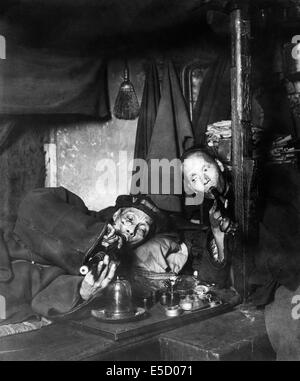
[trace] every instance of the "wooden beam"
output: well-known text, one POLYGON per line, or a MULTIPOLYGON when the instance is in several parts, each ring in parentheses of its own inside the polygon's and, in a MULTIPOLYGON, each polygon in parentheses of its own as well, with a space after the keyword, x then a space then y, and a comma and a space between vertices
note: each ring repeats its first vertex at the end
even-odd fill
POLYGON ((251 224, 250 217, 250 208, 251 204, 250 200, 255 164, 252 159, 251 146, 251 88, 250 84, 251 68, 250 41, 250 22, 248 18, 248 3, 244 1, 234 1, 231 5, 231 25, 232 47, 231 87, 232 97, 232 156, 233 182, 235 198, 235 217, 239 227, 238 231, 235 237, 235 244, 232 264, 233 270, 234 285, 245 301, 248 293, 247 281, 249 262, 251 262, 247 248, 251 234, 249 228, 251 224))

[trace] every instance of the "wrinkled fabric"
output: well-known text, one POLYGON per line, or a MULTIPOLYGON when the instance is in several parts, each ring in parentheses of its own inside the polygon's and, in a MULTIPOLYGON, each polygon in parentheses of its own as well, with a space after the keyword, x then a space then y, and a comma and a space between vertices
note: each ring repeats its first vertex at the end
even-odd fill
MULTIPOLYGON (((145 82, 139 116, 138 120, 134 153, 134 159, 139 159, 146 160, 150 144, 152 134, 157 114, 160 98, 160 86, 157 69, 155 62, 149 63, 147 68, 145 82)), ((135 194, 139 193, 141 184, 138 178, 136 182, 133 176, 131 185, 131 194, 135 194)), ((133 171, 133 175, 141 170, 138 166, 133 171)))
POLYGON ((0 230, 0 254, 1 252, 0 259, 0 282, 5 282, 9 281, 12 277, 13 276, 13 272, 11 267, 11 263, 8 248, 4 238, 4 232, 0 230))
POLYGON ((44 49, 30 49, 10 43, 7 46, 7 56, 5 60, 0 60, 0 83, 1 87, 0 100, 0 112, 6 114, 40 114, 67 113, 91 115, 105 121, 110 118, 110 113, 108 99, 107 79, 105 62, 100 59, 73 56, 59 55, 44 49))
POLYGON ((225 261, 219 264, 213 261, 212 257, 208 250, 208 240, 211 239, 211 234, 210 230, 198 232, 198 239, 193 241, 192 252, 193 259, 192 264, 193 271, 198 271, 198 278, 200 282, 211 284, 215 284, 219 288, 225 288, 230 287, 230 269, 232 260, 233 240, 234 238, 229 235, 225 235, 224 242, 224 253, 225 261))
MULTIPOLYGON (((66 285, 61 284, 61 286, 65 286, 57 293, 49 296, 45 290, 50 283, 54 281, 65 272, 61 269, 54 266, 44 266, 33 264, 30 262, 19 260, 11 263, 13 278, 8 282, 0 282, 0 294, 4 296, 6 301, 6 319, 0 322, 1 324, 14 323, 19 322, 38 315, 40 310, 46 311, 46 305, 42 306, 38 301, 35 302, 35 307, 32 303, 35 297, 38 297, 39 293, 43 292, 44 298, 49 299, 52 297, 52 301, 54 301, 54 305, 58 304, 61 297, 66 291, 66 285)), ((72 308, 72 298, 70 298, 70 302, 65 303, 65 308, 72 308)))
POLYGON ((43 148, 44 129, 38 127, 41 125, 39 120, 27 117, 8 117, 0 116, 0 136, 3 128, 13 131, 7 137, 6 141, 0 141, 0 171, 1 175, 0 188, 0 228, 4 229, 13 228, 16 218, 19 205, 24 196, 31 190, 40 187, 44 186, 45 178, 45 155, 43 148))
POLYGON ((155 62, 150 62, 147 68, 145 82, 141 104, 137 127, 135 146, 134 158, 142 159, 146 159, 148 151, 150 144, 152 133, 156 118, 160 100, 160 86, 158 74, 157 69, 155 62))
POLYGON ((28 193, 21 203, 14 231, 1 231, 0 238, 0 294, 6 298, 6 319, 0 322, 4 324, 19 322, 34 316, 42 315, 48 317, 63 316, 87 304, 80 299, 79 289, 83 277, 79 274, 79 270, 85 257, 102 238, 107 222, 110 218, 115 208, 110 208, 99 213, 89 211, 81 199, 63 187, 57 188, 46 188, 36 189, 28 193))
POLYGON ((218 121, 230 119, 231 111, 231 94, 230 71, 230 58, 225 54, 221 54, 210 67, 209 67, 201 85, 199 94, 193 113, 193 128, 195 140, 195 144, 200 145, 205 145, 206 141, 205 133, 207 129, 207 125, 218 121))
POLYGON ((279 285, 282 285, 293 292, 300 284, 300 260, 299 256, 300 244, 300 175, 296 166, 288 165, 274 165, 266 168, 264 181, 265 201, 264 212, 261 220, 259 234, 259 245, 255 259, 256 269, 251 275, 250 282, 258 288, 252 297, 255 304, 262 305, 273 300, 275 292, 279 285))
POLYGON ((180 252, 181 249, 178 237, 174 234, 175 235, 161 234, 157 234, 152 238, 142 245, 135 250, 134 255, 134 265, 137 267, 142 268, 149 271, 160 273, 170 270, 169 262, 172 255, 182 255, 180 252))
POLYGON ((49 263, 54 264, 64 269, 67 273, 77 275, 84 257, 90 247, 98 241, 106 225, 94 216, 89 215, 89 211, 81 199, 71 192, 62 187, 58 188, 42 188, 34 190, 27 195, 23 200, 19 208, 18 217, 15 225, 14 232, 24 245, 30 248, 32 252, 36 253, 49 263))
POLYGON ((285 286, 281 286, 276 290, 274 301, 265 307, 265 320, 267 333, 272 346, 277 355, 276 359, 279 361, 300 361, 300 287, 293 291, 288 290, 285 286))
POLYGON ((3 115, 0 119, 0 153, 2 153, 11 143, 14 132, 16 132, 15 124, 13 120, 8 118, 9 117, 3 118, 3 115))
POLYGON ((193 137, 193 133, 186 105, 179 82, 178 77, 172 62, 165 63, 162 87, 162 96, 160 101, 156 119, 152 134, 149 150, 147 154, 148 170, 144 174, 143 180, 148 189, 142 189, 143 193, 149 194, 152 199, 159 208, 169 211, 178 212, 183 210, 182 201, 182 177, 179 159, 185 150, 191 147, 194 141, 193 137), (175 160, 174 171, 170 171, 169 175, 162 174, 159 169, 153 165, 152 159, 164 160, 163 159, 170 161, 175 160))

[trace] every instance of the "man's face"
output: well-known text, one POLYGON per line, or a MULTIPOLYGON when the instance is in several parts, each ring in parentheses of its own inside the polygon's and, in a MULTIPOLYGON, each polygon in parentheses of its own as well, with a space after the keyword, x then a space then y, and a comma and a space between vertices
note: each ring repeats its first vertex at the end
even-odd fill
POLYGON ((183 166, 184 176, 188 186, 191 190, 197 194, 203 194, 207 197, 211 197, 209 190, 212 187, 216 187, 220 193, 223 191, 224 184, 224 180, 222 176, 221 172, 216 162, 206 155, 202 154, 199 156, 193 155, 184 160, 183 166))
POLYGON ((126 237, 127 243, 131 245, 135 245, 143 240, 148 234, 153 221, 147 214, 140 210, 132 207, 128 208, 119 209, 115 214, 113 218, 114 220, 114 225, 115 229, 121 233, 126 237))

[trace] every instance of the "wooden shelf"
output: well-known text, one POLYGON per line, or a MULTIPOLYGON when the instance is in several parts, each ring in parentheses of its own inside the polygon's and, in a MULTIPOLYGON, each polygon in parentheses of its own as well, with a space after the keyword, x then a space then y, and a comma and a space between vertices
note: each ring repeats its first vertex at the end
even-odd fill
POLYGON ((228 303, 224 303, 214 307, 210 307, 195 311, 185 312, 181 315, 177 317, 170 317, 166 316, 164 309, 160 304, 156 304, 149 312, 150 316, 144 320, 119 324, 121 323, 111 323, 101 322, 92 317, 78 321, 74 320, 70 322, 76 326, 89 331, 92 333, 98 333, 98 334, 115 341, 136 337, 147 334, 156 334, 168 331, 195 322, 205 320, 211 317, 231 311, 233 307, 228 303))

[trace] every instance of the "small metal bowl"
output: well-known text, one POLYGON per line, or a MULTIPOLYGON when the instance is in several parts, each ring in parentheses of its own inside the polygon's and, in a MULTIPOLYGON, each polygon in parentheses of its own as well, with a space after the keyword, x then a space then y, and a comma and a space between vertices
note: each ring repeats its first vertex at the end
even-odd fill
POLYGON ((177 306, 167 307, 165 309, 166 315, 169 317, 175 317, 180 316, 183 312, 183 311, 178 304, 177 306))

